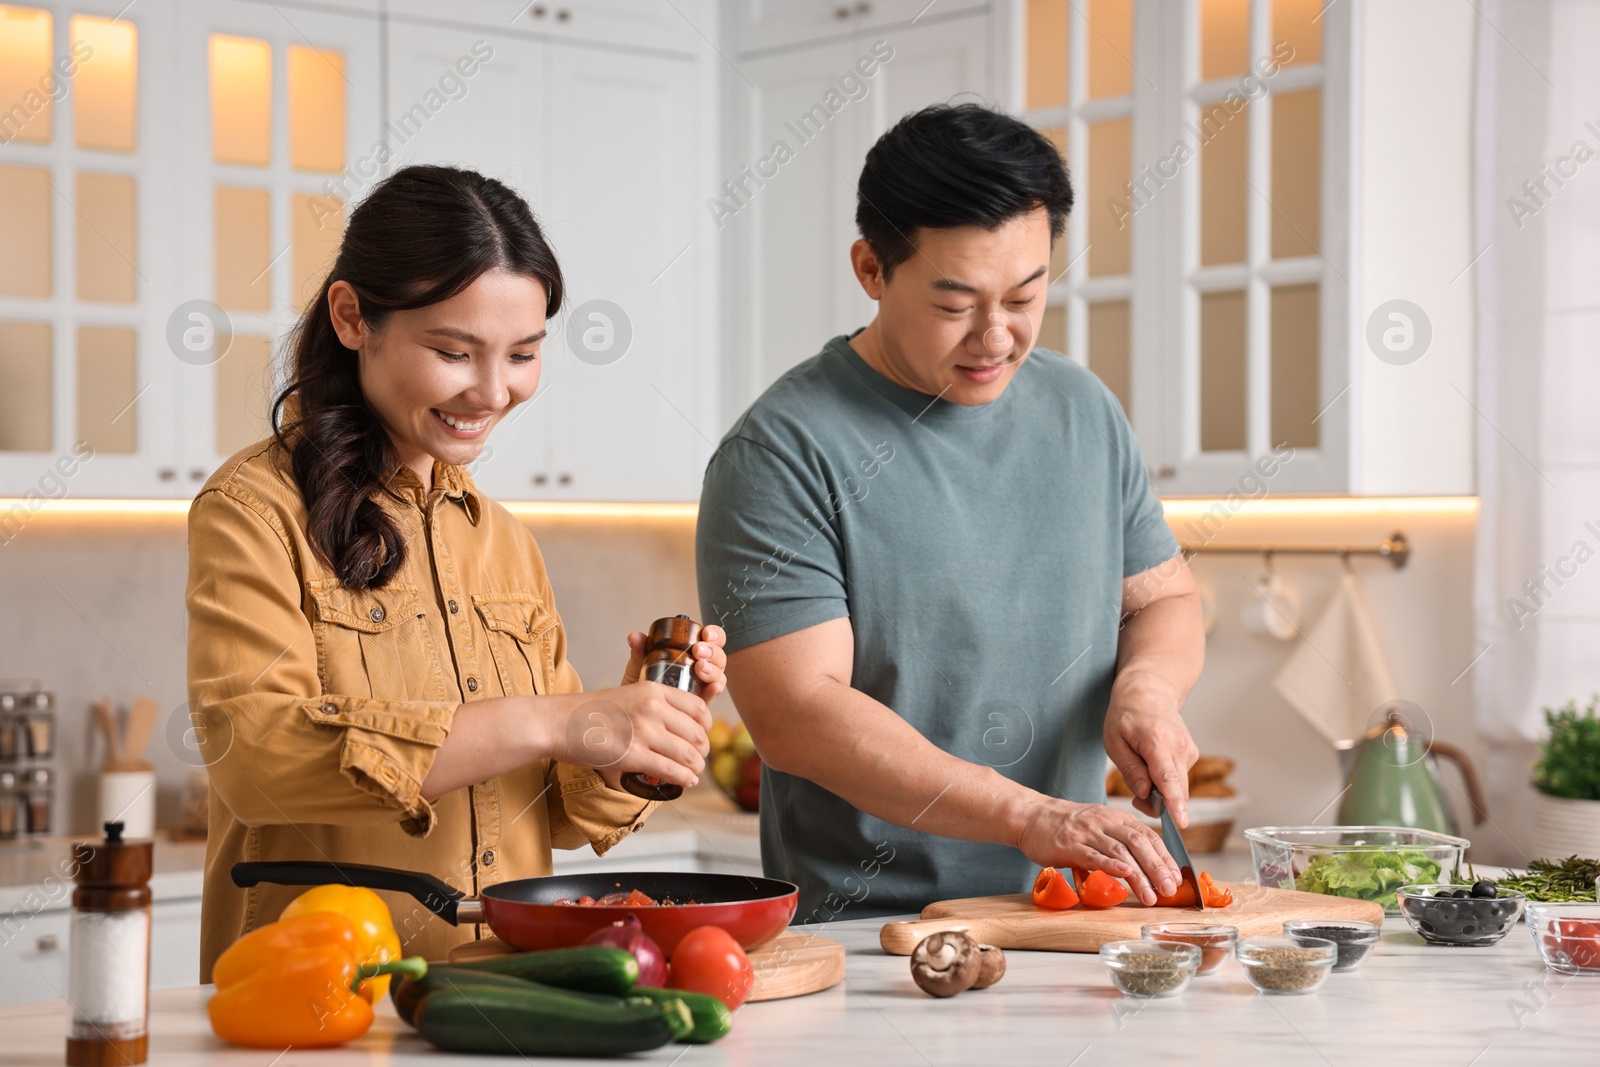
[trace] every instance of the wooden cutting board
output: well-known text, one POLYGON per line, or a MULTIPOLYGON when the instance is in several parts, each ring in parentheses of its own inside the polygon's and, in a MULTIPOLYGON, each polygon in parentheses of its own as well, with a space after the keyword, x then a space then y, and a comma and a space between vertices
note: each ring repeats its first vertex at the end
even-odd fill
POLYGON ((1225 909, 1146 907, 1131 899, 1116 908, 1051 910, 1034 905, 1028 895, 978 897, 932 903, 922 911, 920 920, 888 923, 880 931, 880 944, 887 953, 907 956, 924 937, 942 930, 963 929, 978 941, 1003 948, 1095 953, 1107 941, 1139 938, 1142 925, 1157 922, 1205 922, 1237 927, 1240 936, 1279 936, 1285 919, 1331 919, 1360 920, 1381 924, 1384 914, 1381 906, 1374 902, 1236 883, 1217 883, 1234 894, 1235 904, 1225 909))
MULTIPOLYGON (((755 971, 754 987, 749 1002, 776 1000, 822 991, 837 985, 845 976, 845 952, 842 944, 827 938, 786 930, 774 939, 747 953, 755 971)), ((501 939, 492 937, 459 945, 449 953, 449 962, 456 963, 511 954, 516 951, 501 939)))

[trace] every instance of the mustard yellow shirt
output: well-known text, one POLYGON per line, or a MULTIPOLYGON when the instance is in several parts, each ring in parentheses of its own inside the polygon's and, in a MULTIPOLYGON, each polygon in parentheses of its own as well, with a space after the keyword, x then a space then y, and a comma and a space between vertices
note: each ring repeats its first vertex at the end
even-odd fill
MULTIPOLYGON (((270 439, 237 453, 210 478, 189 511, 188 688, 191 712, 212 783, 202 914, 201 980, 209 981, 214 960, 240 935, 272 920, 304 888, 267 885, 238 889, 228 874, 242 860, 318 860, 383 865, 432 874, 471 895, 499 882, 551 873, 551 849, 591 847, 601 855, 640 824, 657 805, 609 788, 592 769, 545 760, 428 802, 419 789, 461 703, 497 697, 581 691, 539 549, 530 532, 501 506, 478 493, 465 469, 435 462, 431 492, 405 467, 392 481, 405 503, 377 499, 397 519, 408 547, 404 566, 382 590, 349 591, 318 557, 308 540, 305 501, 270 439)), ((440 961, 454 945, 490 934, 486 926, 451 927, 409 896, 385 892, 405 952, 440 961)))

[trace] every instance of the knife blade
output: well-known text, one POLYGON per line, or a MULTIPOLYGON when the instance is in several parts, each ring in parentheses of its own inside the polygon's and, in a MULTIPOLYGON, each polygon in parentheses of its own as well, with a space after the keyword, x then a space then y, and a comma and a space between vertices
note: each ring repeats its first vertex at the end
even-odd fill
POLYGON ((1197 910, 1204 910, 1206 905, 1196 874, 1184 843, 1170 811, 1170 807, 1156 788, 1152 786, 1149 799, 1161 820, 1161 835, 1167 851, 1179 865, 1183 882, 1192 886, 1196 903, 1192 906, 1197 910))

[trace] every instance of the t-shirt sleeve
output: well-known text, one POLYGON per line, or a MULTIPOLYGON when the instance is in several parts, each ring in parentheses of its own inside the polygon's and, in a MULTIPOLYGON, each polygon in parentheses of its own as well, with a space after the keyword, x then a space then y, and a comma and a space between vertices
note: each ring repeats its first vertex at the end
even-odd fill
POLYGON ((696 570, 703 621, 725 628, 729 652, 849 615, 841 540, 837 529, 835 499, 822 472, 804 469, 803 460, 792 459, 750 439, 736 436, 726 439, 707 465, 696 533, 696 570))
POLYGON ((1163 509, 1150 481, 1139 444, 1119 404, 1112 401, 1120 445, 1121 481, 1123 512, 1123 577, 1127 578, 1155 567, 1176 555, 1180 547, 1164 517, 1163 509))

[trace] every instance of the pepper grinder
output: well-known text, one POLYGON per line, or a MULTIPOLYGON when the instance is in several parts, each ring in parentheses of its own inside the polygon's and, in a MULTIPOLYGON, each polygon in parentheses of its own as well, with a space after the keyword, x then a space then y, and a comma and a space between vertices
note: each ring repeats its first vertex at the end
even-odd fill
POLYGON ((78 842, 74 847, 75 879, 70 926, 70 964, 68 988, 71 1016, 65 1063, 70 1067, 116 1067, 146 1062, 151 922, 151 877, 153 844, 149 839, 124 841, 122 821, 104 823, 104 842, 78 842))
MULTIPOLYGON (((648 629, 643 668, 639 680, 656 682, 699 696, 703 694, 703 683, 695 676, 692 649, 700 635, 701 625, 686 615, 657 619, 648 629)), ((672 783, 663 783, 657 778, 637 772, 630 772, 622 776, 621 783, 627 791, 644 799, 665 801, 676 800, 682 793, 682 787, 672 783)))

